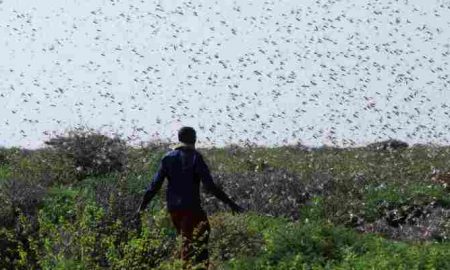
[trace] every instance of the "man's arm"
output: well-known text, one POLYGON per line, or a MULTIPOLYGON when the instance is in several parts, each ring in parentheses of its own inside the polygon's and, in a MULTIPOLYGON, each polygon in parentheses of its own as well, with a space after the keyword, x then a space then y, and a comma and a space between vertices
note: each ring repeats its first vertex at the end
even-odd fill
POLYGON ((203 184, 207 191, 211 193, 216 197, 229 206, 233 211, 237 212, 241 212, 244 210, 229 198, 227 194, 218 187, 213 181, 210 171, 201 154, 197 152, 196 171, 200 176, 203 184))
POLYGON ((142 201, 139 207, 138 212, 142 212, 147 206, 157 193, 160 189, 163 183, 166 176, 167 176, 167 172, 164 163, 164 158, 160 163, 158 170, 154 176, 152 181, 145 193, 142 201))

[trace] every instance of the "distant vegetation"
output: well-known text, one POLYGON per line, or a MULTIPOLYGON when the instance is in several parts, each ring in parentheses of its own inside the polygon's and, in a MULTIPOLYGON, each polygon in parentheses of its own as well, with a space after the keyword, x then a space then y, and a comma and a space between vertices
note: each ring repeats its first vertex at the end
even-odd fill
MULTIPOLYGON (((230 215, 222 204, 208 195, 204 195, 205 207, 211 216, 212 233, 210 246, 214 268, 222 269, 450 269, 450 189, 430 180, 434 168, 444 171, 450 170, 450 147, 393 145, 391 140, 366 147, 343 149, 326 147, 314 148, 291 146, 273 148, 232 146, 223 148, 200 149, 209 165, 217 183, 250 211, 241 215, 230 215)), ((132 148, 119 138, 112 138, 90 131, 77 130, 50 140, 45 148, 36 150, 0 149, 0 269, 177 269, 180 265, 177 256, 178 240, 165 210, 163 198, 157 199, 143 217, 141 226, 132 219, 144 189, 149 182, 163 154, 169 149, 167 144, 151 144, 132 148)))
POLYGON ((82 129, 69 132, 67 135, 57 137, 45 142, 53 150, 60 156, 70 160, 73 166, 72 170, 79 180, 91 176, 103 175, 114 172, 119 172, 124 170, 126 159, 126 143, 119 138, 112 138, 95 132, 91 130, 85 130, 82 129))

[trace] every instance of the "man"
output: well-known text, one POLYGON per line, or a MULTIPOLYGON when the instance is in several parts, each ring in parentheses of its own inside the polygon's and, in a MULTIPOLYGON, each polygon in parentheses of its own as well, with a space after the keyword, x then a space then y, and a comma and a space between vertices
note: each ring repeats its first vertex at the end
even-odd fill
POLYGON ((219 188, 213 182, 209 169, 200 153, 195 150, 196 134, 195 130, 191 127, 182 127, 178 133, 178 138, 180 142, 175 148, 164 156, 156 173, 150 185, 145 194, 139 209, 138 213, 141 213, 156 194, 161 187, 165 178, 169 180, 166 195, 168 209, 173 223, 176 228, 178 234, 182 234, 181 259, 187 263, 202 264, 208 269, 209 259, 207 244, 210 230, 210 226, 206 214, 201 206, 199 189, 200 183, 210 192, 226 204, 229 205, 233 212, 241 212, 244 210, 235 203, 219 188))

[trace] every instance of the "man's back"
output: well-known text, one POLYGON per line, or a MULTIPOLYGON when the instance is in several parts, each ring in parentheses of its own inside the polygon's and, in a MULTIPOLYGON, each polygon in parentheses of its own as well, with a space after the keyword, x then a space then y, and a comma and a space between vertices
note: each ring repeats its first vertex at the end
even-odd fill
POLYGON ((200 193, 199 195, 200 177, 198 170, 198 168, 196 173, 196 160, 200 154, 194 149, 186 147, 180 147, 166 154, 162 161, 162 165, 166 171, 165 173, 168 180, 168 184, 166 193, 168 206, 168 210, 183 209, 200 209, 200 193))
POLYGON ((214 183, 208 167, 203 158, 203 156, 192 147, 184 145, 178 147, 166 154, 163 158, 150 186, 147 190, 142 205, 146 205, 156 194, 156 192, 160 189, 165 178, 169 179, 166 197, 167 201, 167 206, 169 210, 201 210, 201 204, 199 188, 201 182, 205 189, 214 195, 233 209, 239 211, 239 207, 221 190, 214 183))

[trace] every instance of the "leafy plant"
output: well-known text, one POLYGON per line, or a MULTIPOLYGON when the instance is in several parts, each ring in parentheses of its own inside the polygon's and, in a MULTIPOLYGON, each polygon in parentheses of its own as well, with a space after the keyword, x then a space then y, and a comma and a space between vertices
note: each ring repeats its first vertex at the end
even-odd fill
POLYGON ((70 131, 65 135, 58 136, 46 142, 52 149, 54 149, 63 156, 70 158, 73 162, 75 171, 78 178, 80 179, 93 174, 94 176, 107 174, 112 172, 121 171, 125 168, 127 147, 124 141, 117 137, 111 138, 105 135, 96 132, 92 130, 76 129, 71 131, 70 131))

